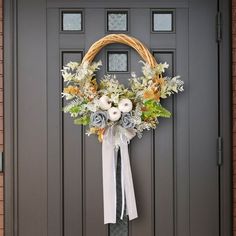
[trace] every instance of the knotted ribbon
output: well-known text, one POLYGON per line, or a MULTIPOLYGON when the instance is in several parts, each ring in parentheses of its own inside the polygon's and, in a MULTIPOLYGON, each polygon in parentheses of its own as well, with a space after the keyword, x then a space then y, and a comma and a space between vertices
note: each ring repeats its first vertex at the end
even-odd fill
POLYGON ((122 207, 121 214, 120 218, 123 219, 125 204, 127 209, 126 211, 130 221, 138 217, 135 196, 132 177, 129 155, 128 149, 128 145, 130 141, 135 135, 134 130, 130 129, 126 129, 118 125, 107 128, 105 132, 102 145, 102 156, 103 178, 103 191, 104 213, 104 223, 116 223, 116 201, 117 203, 116 194, 116 176, 117 154, 120 148, 121 162, 121 178, 122 200, 122 207))

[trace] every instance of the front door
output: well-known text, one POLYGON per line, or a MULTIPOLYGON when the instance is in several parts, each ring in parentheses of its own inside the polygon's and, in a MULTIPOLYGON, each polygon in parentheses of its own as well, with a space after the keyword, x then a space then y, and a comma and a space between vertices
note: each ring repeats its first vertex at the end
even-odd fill
MULTIPOLYGON (((19 0, 17 11, 18 78, 17 82, 18 114, 17 191, 16 195, 18 221, 17 228, 19 236, 175 236, 216 236, 220 234, 220 220, 219 175, 217 162, 218 112, 218 57, 215 26, 217 9, 217 0, 146 1, 142 0, 114 1, 19 0), (146 132, 142 139, 134 138, 130 146, 130 156, 139 217, 129 223, 126 218, 114 225, 103 225, 102 175, 101 145, 95 137, 86 137, 84 128, 74 125, 69 115, 63 115, 61 93, 63 86, 60 70, 64 64, 70 61, 80 61, 93 42, 110 33, 123 33, 136 37, 147 46, 159 62, 167 62, 170 66, 166 73, 170 76, 178 74, 185 83, 185 91, 178 96, 167 99, 164 104, 173 114, 171 119, 161 119, 158 127, 155 132, 146 132)), ((106 47, 97 55, 96 60, 102 59, 103 65, 99 76, 109 73, 116 74, 122 83, 126 83, 132 71, 139 73, 141 68, 140 57, 129 47, 117 43, 106 47)))

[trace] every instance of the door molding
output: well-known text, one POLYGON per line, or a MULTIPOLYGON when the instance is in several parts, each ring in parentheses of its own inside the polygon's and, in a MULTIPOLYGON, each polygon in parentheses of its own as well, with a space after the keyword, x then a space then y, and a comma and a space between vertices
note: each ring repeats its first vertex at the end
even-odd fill
POLYGON ((17 113, 16 100, 17 102, 16 85, 17 70, 16 64, 17 60, 16 37, 17 33, 16 26, 16 19, 17 15, 16 10, 16 0, 4 1, 3 5, 4 7, 4 80, 4 130, 4 169, 4 191, 4 230, 5 235, 9 236, 18 235, 17 230, 17 202, 16 198, 17 186, 16 182, 17 180, 17 165, 16 160, 17 154, 16 149, 17 134, 16 119, 17 113))
POLYGON ((222 14, 222 40, 218 46, 219 64, 219 89, 220 87, 219 96, 219 119, 220 121, 219 134, 223 139, 223 165, 219 169, 220 175, 219 179, 220 199, 220 231, 222 236, 232 235, 233 226, 232 221, 233 217, 232 192, 232 139, 231 135, 232 129, 232 112, 231 114, 232 106, 231 98, 232 92, 232 87, 231 80, 232 82, 231 61, 231 38, 232 34, 231 27, 231 1, 219 0, 218 3, 218 9, 222 14))
MULTIPOLYGON (((17 0, 4 0, 4 150, 5 164, 4 187, 5 191, 4 196, 4 212, 5 222, 4 228, 6 236, 18 236, 18 224, 17 217, 18 213, 17 194, 18 191, 17 186, 18 179, 17 178, 17 142, 18 144, 17 135, 17 80, 17 0)), ((231 121, 231 37, 230 22, 231 8, 231 1, 219 0, 219 9, 222 13, 222 30, 223 39, 218 48, 219 58, 219 65, 220 102, 219 106, 220 112, 220 131, 219 135, 224 139, 224 148, 223 153, 224 157, 223 164, 219 169, 220 173, 220 177, 219 181, 220 185, 221 210, 220 227, 221 236, 227 236, 232 235, 232 173, 231 168, 232 166, 231 153, 232 148, 231 133, 232 128, 231 121)))

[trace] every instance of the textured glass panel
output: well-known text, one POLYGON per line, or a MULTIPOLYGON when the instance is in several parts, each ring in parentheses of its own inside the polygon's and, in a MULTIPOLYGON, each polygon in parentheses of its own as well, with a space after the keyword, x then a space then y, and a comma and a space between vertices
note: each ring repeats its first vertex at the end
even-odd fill
POLYGON ((68 12, 64 12, 62 13, 63 15, 63 30, 70 30, 81 31, 82 29, 82 13, 80 12, 76 13, 68 12))
POLYGON ((122 221, 120 218, 122 205, 122 201, 121 182, 121 167, 120 152, 117 154, 119 154, 117 160, 117 170, 116 174, 117 184, 116 188, 117 192, 117 219, 116 217, 117 223, 115 224, 110 224, 109 229, 109 235, 112 236, 128 236, 128 216, 127 216, 124 211, 124 216, 122 221))
POLYGON ((173 75, 173 69, 174 71, 173 64, 173 52, 155 52, 154 55, 157 61, 158 62, 162 63, 167 62, 165 63, 169 64, 169 68, 165 70, 165 71, 164 75, 170 77, 174 76, 173 75))
POLYGON ((111 72, 127 72, 128 70, 128 55, 125 51, 125 53, 118 52, 112 53, 114 52, 108 52, 108 71, 111 72))
POLYGON ((158 13, 153 13, 153 30, 156 31, 172 31, 172 13, 164 13, 160 12, 158 13))
POLYGON ((109 12, 111 13, 108 13, 108 31, 127 31, 127 13, 118 13, 118 12, 116 13, 112 12, 114 13, 109 12))

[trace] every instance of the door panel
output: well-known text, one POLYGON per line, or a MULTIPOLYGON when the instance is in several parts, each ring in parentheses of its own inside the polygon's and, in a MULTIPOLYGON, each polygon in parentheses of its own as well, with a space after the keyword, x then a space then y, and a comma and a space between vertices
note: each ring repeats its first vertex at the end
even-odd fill
MULTIPOLYGON (((174 235, 174 199, 175 195, 174 184, 174 176, 175 172, 174 167, 174 149, 173 134, 174 122, 173 118, 169 119, 161 119, 160 121, 162 125, 158 127, 159 129, 155 131, 155 137, 154 142, 156 151, 154 158, 154 172, 155 204, 155 235, 160 235, 161 232, 164 235, 174 235), (168 145, 168 149, 166 148, 168 145)), ((171 62, 176 62, 175 61, 173 53, 165 54, 163 50, 162 52, 157 52, 154 54, 158 62, 159 61, 166 61, 162 59, 169 59, 168 62, 171 66, 171 62), (166 57, 163 55, 168 55, 166 57)), ((169 99, 169 100, 164 102, 165 107, 174 114, 174 98, 169 99)), ((173 76, 174 67, 174 63, 173 63, 172 67, 168 71, 169 76, 173 76)))
POLYGON ((57 32, 59 27, 59 23, 57 19, 59 18, 59 11, 53 9, 49 9, 47 13, 48 16, 47 21, 48 26, 47 31, 47 43, 51 45, 47 50, 48 55, 47 60, 51 62, 47 67, 47 78, 51 78, 47 80, 47 94, 50 90, 50 96, 48 96, 47 112, 48 120, 48 135, 47 139, 48 145, 48 164, 47 162, 48 168, 48 184, 47 188, 48 200, 48 234, 55 235, 61 235, 63 228, 63 224, 60 223, 63 221, 62 188, 62 162, 62 130, 61 128, 62 116, 60 111, 61 105, 59 98, 58 90, 61 91, 61 84, 59 79, 60 77, 60 72, 56 69, 60 67, 60 51, 58 50, 59 38, 55 38, 54 36, 57 32))
MULTIPOLYGON (((62 162, 63 170, 63 190, 64 218, 64 229, 65 235, 73 235, 77 232, 82 235, 83 223, 83 203, 82 205, 83 198, 82 194, 83 190, 83 161, 82 157, 83 151, 82 147, 83 137, 81 134, 83 130, 82 127, 75 127, 70 117, 64 114, 62 118, 63 126, 62 134, 63 140, 63 144, 62 148, 63 152, 63 158, 62 162), (71 150, 73 150, 73 155, 71 155, 71 150), (73 139, 70 138, 73 137, 73 139), (77 204, 74 203, 77 202, 77 204)), ((63 51, 61 55, 63 66, 71 60, 80 61, 84 53, 80 51, 63 51)))
POLYGON ((189 88, 191 95, 189 99, 189 112, 190 152, 190 208, 191 206, 190 216, 193 220, 191 226, 191 230, 194 236, 201 234, 206 235, 207 233, 211 235, 218 234, 217 222, 219 222, 218 210, 216 206, 219 201, 218 192, 218 182, 213 180, 218 177, 218 171, 216 158, 214 154, 216 149, 216 142, 214 138, 218 135, 218 120, 217 116, 218 112, 218 91, 217 59, 217 50, 215 42, 214 28, 215 22, 214 17, 215 15, 213 9, 217 10, 217 7, 213 0, 206 3, 201 1, 197 4, 192 2, 192 8, 190 8, 190 16, 189 21, 192 27, 189 30, 190 43, 189 44, 189 74, 191 81, 189 88), (199 40, 197 49, 193 39, 200 35, 210 35, 199 40), (203 17, 197 22, 194 20, 197 15, 200 10, 203 17), (205 76, 198 76, 197 68, 201 68, 201 72, 205 76), (206 25, 203 27, 197 27, 200 25, 206 25), (197 105, 199 109, 193 109, 197 105), (210 217, 210 225, 207 225, 210 217), (208 61, 213 62, 208 65, 208 61), (194 62, 197 66, 192 66, 194 62), (209 91, 211 91, 211 95, 209 97, 209 91), (211 196, 217 196, 212 199, 211 196), (194 33, 192 28, 195 28, 194 33))
MULTIPOLYGON (((60 93, 64 87, 60 74, 61 66, 71 60, 80 60, 91 44, 106 34, 106 14, 108 10, 119 9, 128 11, 129 34, 139 39, 148 46, 159 62, 167 61, 170 65, 168 75, 180 74, 185 83, 185 92, 162 102, 173 114, 170 119, 160 119, 160 124, 154 132, 145 132, 142 139, 134 138, 130 145, 130 156, 139 218, 127 224, 128 236, 172 236, 176 235, 187 236, 219 236, 219 222, 218 171, 216 160, 216 139, 218 135, 218 79, 217 44, 215 40, 215 17, 217 6, 217 0, 183 1, 129 1, 123 2, 107 1, 99 2, 85 1, 45 0, 37 17, 46 40, 45 44, 39 42, 37 33, 30 48, 37 45, 33 55, 40 55, 40 68, 44 71, 46 78, 41 80, 38 74, 36 83, 43 94, 36 93, 33 102, 35 106, 31 107, 29 99, 25 97, 27 85, 34 86, 34 82, 24 70, 33 54, 27 51, 26 36, 25 32, 31 32, 33 27, 26 28, 24 24, 31 21, 32 15, 28 12, 36 6, 36 1, 19 0, 19 33, 18 37, 19 51, 19 84, 18 88, 19 108, 19 165, 19 235, 80 236, 116 236, 115 231, 119 232, 119 226, 114 226, 117 230, 110 230, 108 226, 103 224, 101 145, 95 137, 85 136, 86 128, 74 125, 70 117, 62 112, 63 104, 60 93), (31 116, 24 111, 28 106, 42 118, 38 124, 37 134, 41 141, 40 144, 42 160, 37 159, 41 171, 27 172, 33 162, 27 160, 35 153, 25 150, 27 142, 32 143, 32 148, 37 145, 31 140, 25 138, 31 135, 25 124, 31 116), (173 11, 174 32, 152 32, 152 11, 173 11), (73 12, 82 11, 83 19, 83 31, 61 31, 61 15, 64 10, 73 12), (47 196, 47 203, 38 199, 31 199, 24 191, 32 186, 26 178, 44 181, 39 186, 43 197, 47 196), (31 219, 32 212, 28 207, 38 202, 42 212, 31 219), (42 223, 33 223, 38 227, 24 228, 27 220, 28 225, 40 218, 42 223), (37 103, 40 109, 40 115, 37 109, 37 103), (23 200, 28 199, 31 205, 23 200), (41 52, 43 47, 45 55, 41 52), (43 151, 47 151, 47 156, 43 151)), ((128 73, 117 73, 119 80, 126 85, 131 71, 140 72, 139 55, 131 49, 124 45, 113 44, 108 46, 99 53, 95 60, 102 60, 103 66, 98 73, 98 78, 107 72, 107 52, 128 51, 128 73)), ((40 72, 36 68, 38 61, 30 63, 36 74, 40 72)))
POLYGON ((189 119, 187 118, 189 114, 189 110, 185 108, 189 107, 189 101, 188 101, 190 94, 189 88, 189 84, 191 79, 189 75, 189 69, 188 65, 189 57, 189 52, 185 49, 189 47, 189 39, 188 35, 190 26, 188 21, 189 15, 189 11, 186 9, 178 9, 176 14, 180 17, 176 17, 176 29, 178 32, 176 35, 176 73, 181 75, 184 78, 189 78, 185 83, 185 99, 181 97, 176 98, 175 103, 175 109, 174 113, 176 118, 175 122, 174 135, 176 142, 174 146, 175 156, 175 205, 176 203, 175 212, 175 229, 177 234, 189 235, 191 231, 190 230, 190 223, 186 224, 186 223, 190 217, 190 205, 189 168, 189 119), (188 22, 188 27, 182 27, 182 22, 188 22), (182 50, 178 50, 178 48, 182 48, 182 50))

